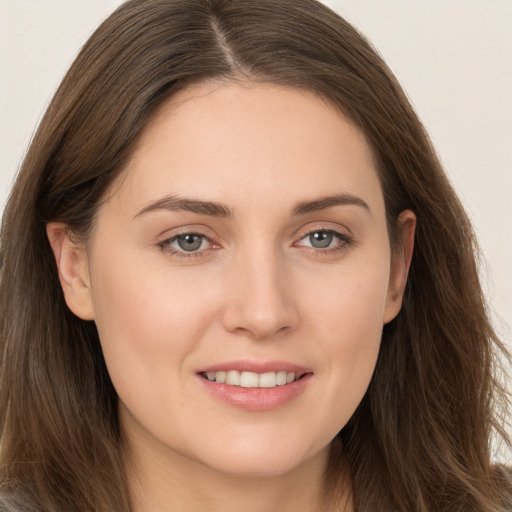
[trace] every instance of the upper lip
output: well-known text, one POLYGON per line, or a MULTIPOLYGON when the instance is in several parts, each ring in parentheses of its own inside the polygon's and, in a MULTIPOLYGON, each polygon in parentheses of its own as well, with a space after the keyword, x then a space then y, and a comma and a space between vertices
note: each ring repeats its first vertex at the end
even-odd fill
POLYGON ((236 360, 216 364, 205 367, 198 370, 198 373, 225 371, 229 371, 250 372, 262 374, 263 373, 284 371, 302 375, 312 371, 300 365, 285 361, 265 361, 243 360, 236 360))

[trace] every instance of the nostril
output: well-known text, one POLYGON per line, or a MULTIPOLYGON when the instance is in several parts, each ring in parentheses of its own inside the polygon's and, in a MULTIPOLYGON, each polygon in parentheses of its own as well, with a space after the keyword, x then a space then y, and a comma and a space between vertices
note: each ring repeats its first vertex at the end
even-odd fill
POLYGON ((225 328, 229 332, 259 340, 263 340, 284 335, 295 329, 299 320, 299 316, 294 299, 287 287, 291 279, 284 280, 282 273, 278 274, 277 269, 265 269, 266 264, 262 263, 258 264, 244 261, 243 268, 235 275, 239 278, 236 282, 233 277, 226 301, 222 321, 225 328))

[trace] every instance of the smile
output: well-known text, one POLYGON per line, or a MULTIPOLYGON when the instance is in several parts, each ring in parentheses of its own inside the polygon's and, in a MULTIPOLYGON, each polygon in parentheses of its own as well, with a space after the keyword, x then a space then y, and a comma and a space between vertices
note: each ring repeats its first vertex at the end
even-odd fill
POLYGON ((294 400, 304 393, 314 380, 314 374, 312 370, 298 365, 283 361, 269 361, 265 362, 245 361, 233 361, 217 364, 200 370, 197 375, 205 390, 210 396, 234 408, 252 412, 262 412, 277 409, 294 400))
POLYGON ((230 370, 228 371, 210 371, 200 374, 205 378, 212 382, 247 388, 272 388, 289 384, 299 379, 301 375, 295 372, 289 372, 285 370, 260 373, 245 371, 230 370))

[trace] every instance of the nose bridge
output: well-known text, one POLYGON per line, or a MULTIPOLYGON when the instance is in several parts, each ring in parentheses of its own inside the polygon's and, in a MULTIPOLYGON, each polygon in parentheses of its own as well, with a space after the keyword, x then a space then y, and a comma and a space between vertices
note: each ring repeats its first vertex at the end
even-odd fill
POLYGON ((272 243, 251 243, 238 252, 231 265, 231 291, 224 317, 225 327, 232 332, 243 333, 257 339, 267 338, 279 332, 292 329, 298 321, 298 312, 294 301, 290 283, 286 278, 286 261, 272 243))

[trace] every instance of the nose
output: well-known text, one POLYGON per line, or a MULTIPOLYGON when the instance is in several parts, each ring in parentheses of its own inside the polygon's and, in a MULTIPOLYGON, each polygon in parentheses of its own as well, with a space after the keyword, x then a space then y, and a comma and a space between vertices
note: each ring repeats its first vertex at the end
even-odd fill
POLYGON ((269 339, 295 329, 299 323, 300 317, 293 290, 294 284, 287 274, 285 265, 269 250, 254 254, 242 256, 232 265, 230 272, 228 298, 222 319, 224 327, 229 332, 242 335, 257 340, 269 339))

